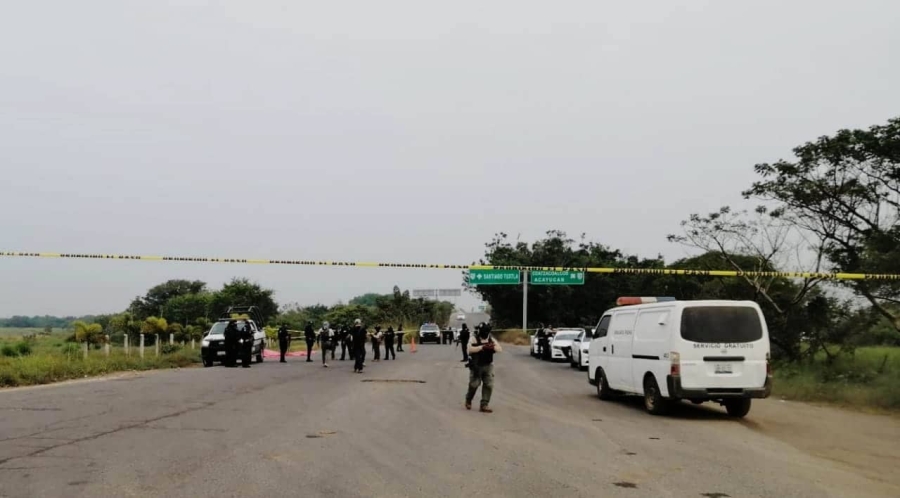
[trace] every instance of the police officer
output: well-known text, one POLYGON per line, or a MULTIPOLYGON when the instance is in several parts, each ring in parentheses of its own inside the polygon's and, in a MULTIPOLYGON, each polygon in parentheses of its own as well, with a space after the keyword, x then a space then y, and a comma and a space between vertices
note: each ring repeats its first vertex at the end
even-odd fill
POLYGON ((355 360, 355 346, 354 341, 352 335, 353 327, 349 327, 347 334, 348 350, 349 360, 355 360))
POLYGON ((230 320, 227 325, 224 332, 224 345, 226 353, 225 361, 225 365, 229 367, 236 366, 238 340, 240 334, 237 328, 236 320, 230 320))
POLYGON ((543 323, 541 323, 536 333, 537 341, 537 358, 543 359, 544 355, 544 350, 548 348, 547 333, 543 323))
POLYGON ((459 333, 459 342, 461 345, 463 357, 464 358, 460 361, 465 363, 469 361, 468 346, 469 341, 470 337, 470 332, 468 328, 467 324, 463 323, 461 329, 459 333))
POLYGON ((311 357, 313 345, 314 345, 316 340, 316 336, 311 319, 307 324, 304 330, 304 335, 306 343, 307 349, 307 362, 313 362, 311 357))
POLYGON ((333 355, 334 343, 334 332, 331 328, 329 322, 325 321, 323 324, 318 336, 319 345, 322 357, 322 361, 323 367, 328 368, 327 357, 330 350, 333 355))
POLYGON ((282 324, 278 330, 278 338, 280 353, 280 363, 286 363, 285 356, 289 348, 290 344, 290 333, 286 324, 282 324))
POLYGON ((402 324, 399 324, 396 333, 397 347, 396 351, 401 352, 403 352, 403 339, 404 337, 403 328, 402 324))
POLYGON ((242 361, 242 368, 250 368, 252 357, 252 351, 254 339, 251 326, 249 322, 245 322, 240 335, 241 341, 240 349, 242 361))
POLYGON ((383 337, 380 326, 375 326, 374 328, 375 332, 372 334, 371 338, 374 356, 373 361, 379 363, 381 355, 381 341, 383 337))
POLYGON ((471 409, 471 404, 480 385, 482 392, 480 406, 480 411, 484 413, 493 413, 489 406, 492 394, 494 377, 493 370, 493 355, 502 351, 500 345, 496 343, 491 335, 491 326, 486 323, 480 323, 476 330, 476 334, 471 337, 468 343, 468 351, 472 358, 469 365, 470 371, 470 379, 465 401, 466 409, 471 409))
POLYGON ((368 336, 368 332, 362 324, 361 319, 355 319, 353 327, 350 332, 354 355, 355 362, 354 367, 354 373, 362 373, 364 365, 365 355, 365 349, 368 336))
MULTIPOLYGON (((349 330, 346 325, 341 324, 339 328, 338 339, 340 342, 342 350, 340 361, 344 361, 347 353, 348 348, 350 348, 349 335, 349 330)), ((353 360, 352 348, 350 354, 350 359, 353 360)))
POLYGON ((394 350, 395 332, 390 324, 384 336, 385 352, 385 360, 396 359, 396 354, 394 350))

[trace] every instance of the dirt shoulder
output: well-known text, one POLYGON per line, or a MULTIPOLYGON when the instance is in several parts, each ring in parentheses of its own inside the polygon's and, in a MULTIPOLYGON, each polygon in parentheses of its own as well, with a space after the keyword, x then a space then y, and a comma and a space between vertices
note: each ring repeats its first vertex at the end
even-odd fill
POLYGON ((900 420, 898 416, 869 414, 835 407, 814 405, 806 403, 769 399, 754 402, 753 408, 745 423, 748 427, 775 438, 811 455, 829 460, 877 481, 900 486, 900 473, 896 470, 900 465, 900 420))

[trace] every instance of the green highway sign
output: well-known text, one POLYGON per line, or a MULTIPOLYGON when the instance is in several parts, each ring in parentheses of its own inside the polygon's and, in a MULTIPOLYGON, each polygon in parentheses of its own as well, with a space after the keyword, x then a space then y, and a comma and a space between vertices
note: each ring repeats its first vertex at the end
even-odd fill
POLYGON ((514 285, 520 283, 520 274, 519 270, 483 270, 473 269, 469 271, 469 285, 514 285))
POLYGON ((584 285, 585 273, 582 271, 530 271, 530 283, 533 285, 584 285))

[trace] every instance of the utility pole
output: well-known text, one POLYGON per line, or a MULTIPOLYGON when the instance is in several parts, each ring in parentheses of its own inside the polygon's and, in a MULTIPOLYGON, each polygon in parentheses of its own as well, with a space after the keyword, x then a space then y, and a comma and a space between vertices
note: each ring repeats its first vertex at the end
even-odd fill
POLYGON ((526 269, 523 273, 523 307, 522 330, 527 332, 527 327, 528 289, 529 272, 526 269))

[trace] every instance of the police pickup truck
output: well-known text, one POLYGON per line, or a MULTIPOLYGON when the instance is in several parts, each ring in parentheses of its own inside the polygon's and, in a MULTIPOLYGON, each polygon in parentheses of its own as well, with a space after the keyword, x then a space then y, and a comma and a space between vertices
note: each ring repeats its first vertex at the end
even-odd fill
POLYGON ((419 330, 419 341, 423 344, 428 341, 440 344, 441 340, 441 329, 436 323, 424 323, 419 330))
MULTIPOLYGON (((257 363, 263 362, 263 355, 266 345, 266 338, 262 323, 262 317, 255 306, 248 307, 231 307, 214 323, 201 342, 201 356, 204 367, 211 367, 216 362, 224 362, 226 358, 225 337, 224 333, 229 321, 235 319, 238 331, 249 325, 252 333, 251 357, 255 357, 257 363)), ((238 348, 245 347, 241 340, 239 340, 238 348)))

